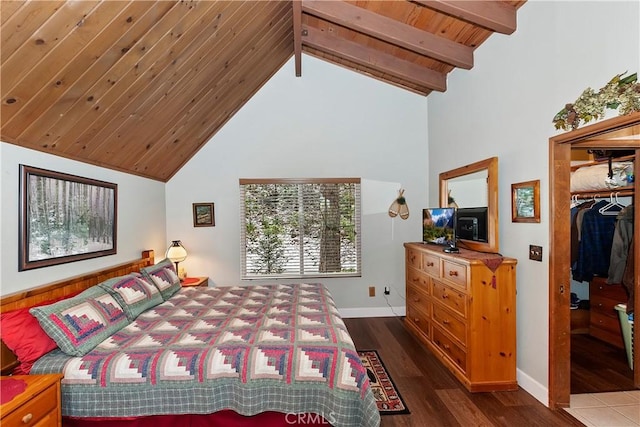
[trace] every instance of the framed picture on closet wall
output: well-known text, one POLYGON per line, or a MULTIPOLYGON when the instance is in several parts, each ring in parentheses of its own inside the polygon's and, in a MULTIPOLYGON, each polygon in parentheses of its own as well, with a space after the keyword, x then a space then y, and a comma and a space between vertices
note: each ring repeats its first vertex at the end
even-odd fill
POLYGON ((524 182, 516 183, 511 185, 512 193, 512 222, 519 222, 540 223, 540 180, 533 180, 524 182))

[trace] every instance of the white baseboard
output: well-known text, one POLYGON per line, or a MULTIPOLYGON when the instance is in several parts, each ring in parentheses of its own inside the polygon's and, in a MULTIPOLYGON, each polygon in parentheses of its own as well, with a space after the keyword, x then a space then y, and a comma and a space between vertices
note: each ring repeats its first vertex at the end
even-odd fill
POLYGON ((548 394, 548 388, 531 377, 519 369, 517 369, 517 377, 518 385, 527 392, 547 407, 549 407, 548 394))
POLYGON ((387 306, 388 307, 374 307, 352 308, 338 308, 340 315, 344 318, 351 318, 374 317, 392 317, 405 316, 406 312, 406 306, 391 307, 387 306))

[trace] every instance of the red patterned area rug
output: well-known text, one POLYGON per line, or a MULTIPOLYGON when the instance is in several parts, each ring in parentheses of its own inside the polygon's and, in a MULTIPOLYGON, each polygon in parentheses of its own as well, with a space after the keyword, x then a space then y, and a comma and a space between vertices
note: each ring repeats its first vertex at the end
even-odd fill
POLYGON ((380 414, 383 415, 406 414, 410 413, 385 367, 376 350, 364 350, 358 352, 370 380, 371 386, 380 414))

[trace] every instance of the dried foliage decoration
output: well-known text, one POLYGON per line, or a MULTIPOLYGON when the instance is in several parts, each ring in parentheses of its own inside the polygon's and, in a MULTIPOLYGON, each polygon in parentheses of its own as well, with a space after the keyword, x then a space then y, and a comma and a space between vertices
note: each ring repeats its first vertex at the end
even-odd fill
POLYGON ((626 115, 635 112, 640 111, 640 83, 637 82, 637 73, 624 77, 626 72, 615 76, 602 88, 597 92, 588 87, 573 104, 566 104, 564 108, 554 116, 553 121, 556 129, 570 130, 576 130, 579 126, 581 121, 584 123, 599 119, 604 115, 605 109, 619 109, 619 115, 626 115))

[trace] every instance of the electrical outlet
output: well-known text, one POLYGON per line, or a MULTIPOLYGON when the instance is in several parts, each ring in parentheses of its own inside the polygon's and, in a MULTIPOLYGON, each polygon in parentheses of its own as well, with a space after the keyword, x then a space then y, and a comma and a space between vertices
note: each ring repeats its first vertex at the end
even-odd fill
POLYGON ((542 261, 542 246, 530 245, 529 248, 529 259, 536 261, 542 261))
POLYGON ((369 289, 369 296, 371 297, 375 297, 375 288, 374 286, 370 286, 369 289))
POLYGON ((384 291, 384 295, 389 295, 390 293, 390 287, 386 286, 385 285, 384 291))

